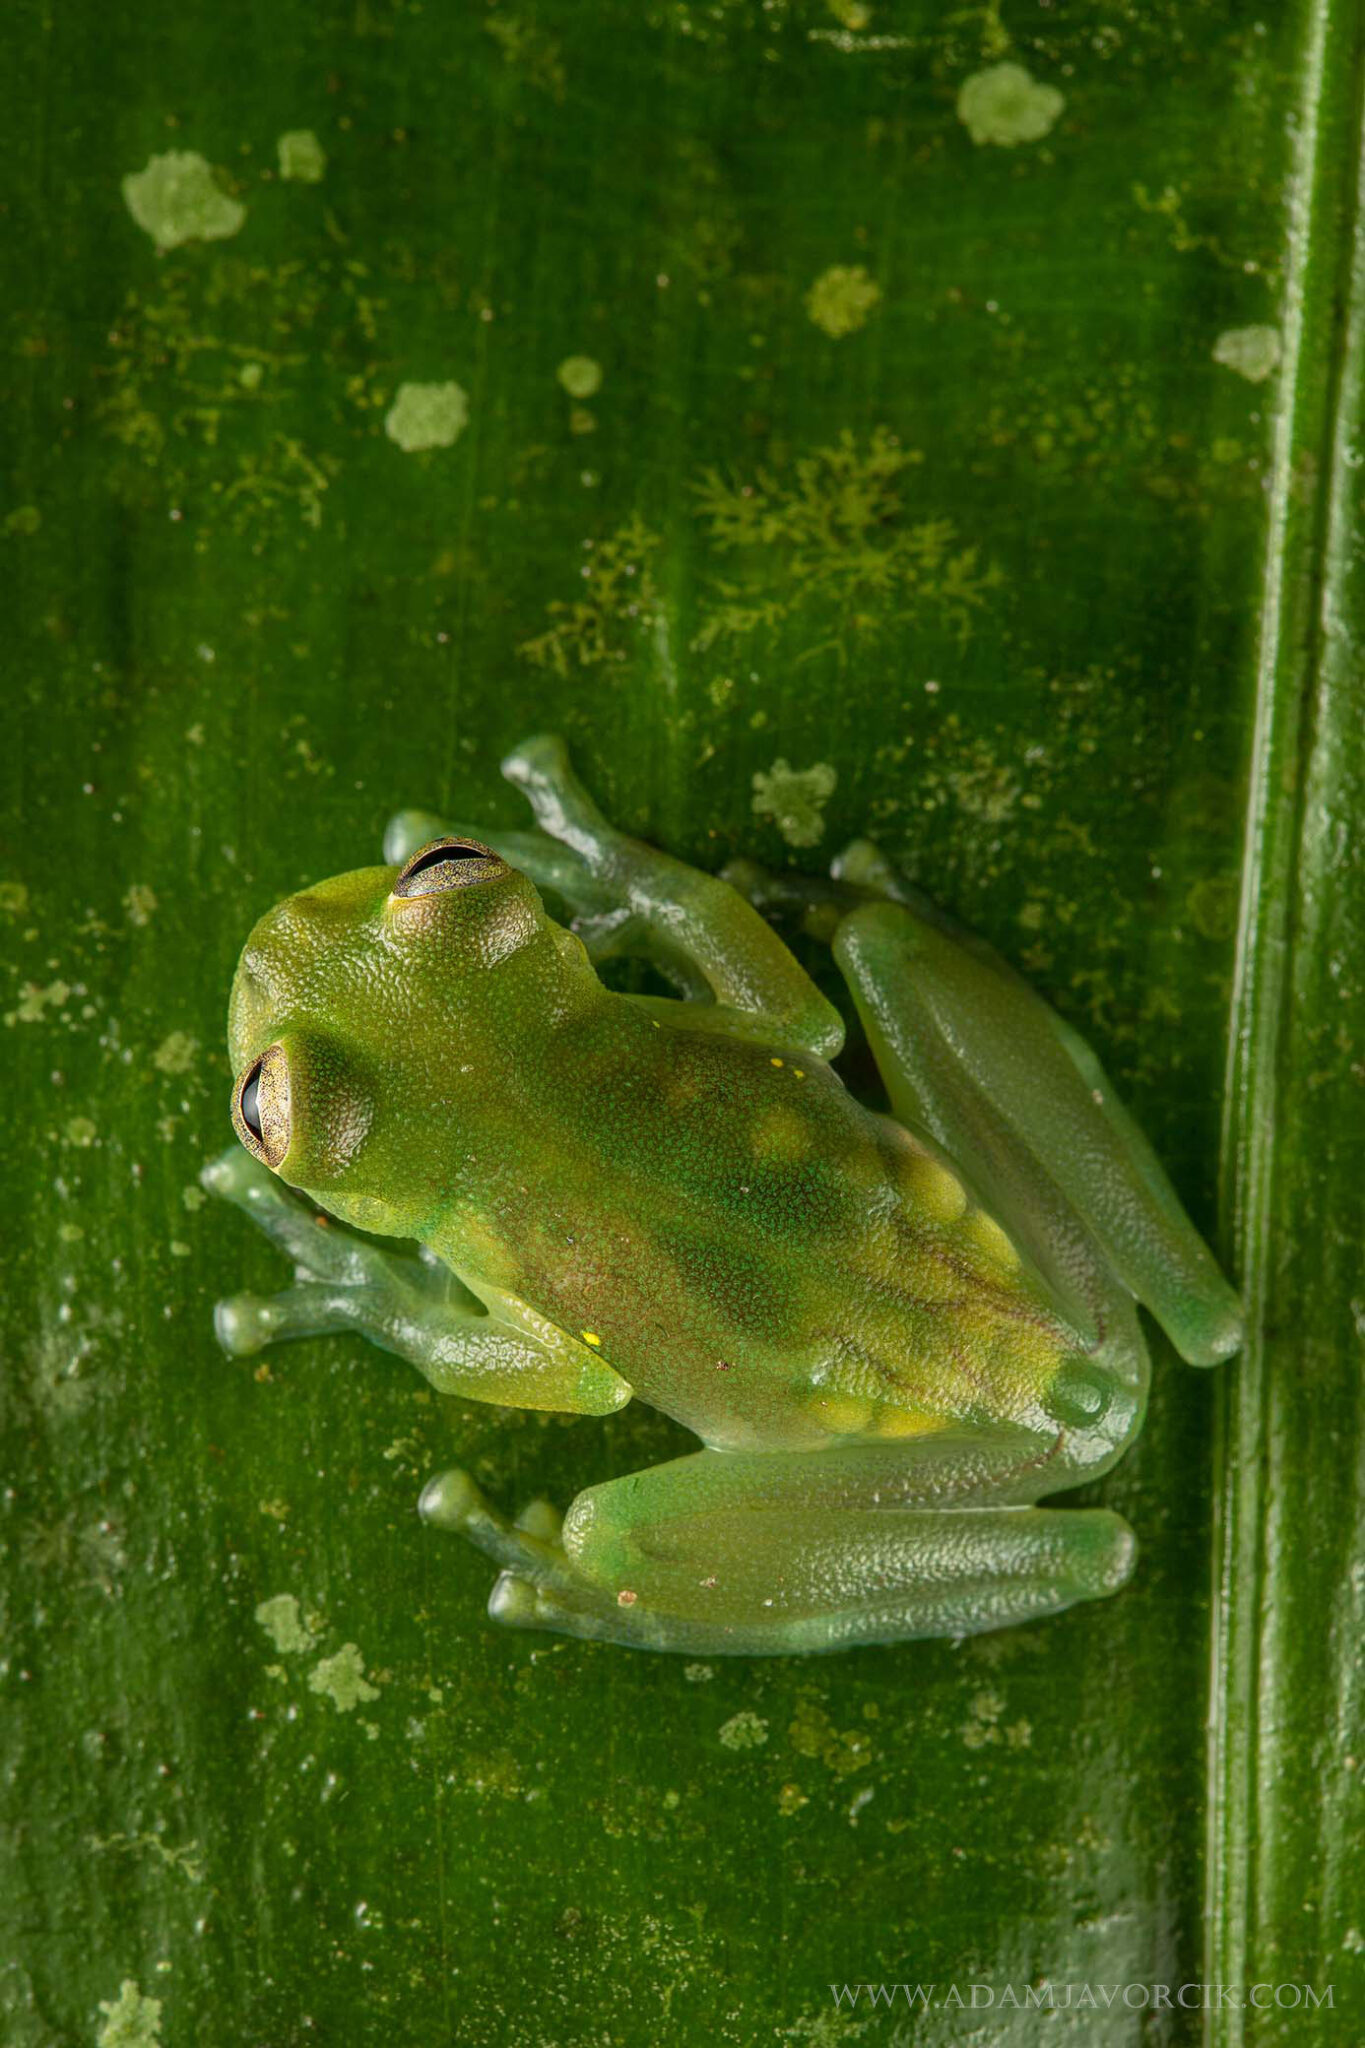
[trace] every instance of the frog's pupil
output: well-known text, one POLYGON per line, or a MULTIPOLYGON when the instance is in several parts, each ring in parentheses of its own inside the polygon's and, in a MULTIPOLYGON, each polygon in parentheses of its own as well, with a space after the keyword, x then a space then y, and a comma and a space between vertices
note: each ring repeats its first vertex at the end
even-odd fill
POLYGON ((462 843, 440 843, 419 857, 406 872, 405 880, 409 881, 431 868, 454 861, 483 859, 487 857, 483 849, 462 843))
POLYGON ((244 1083, 240 1098, 240 1112, 243 1122, 259 1144, 263 1141, 259 1112, 259 1092, 262 1062, 258 1061, 244 1083))

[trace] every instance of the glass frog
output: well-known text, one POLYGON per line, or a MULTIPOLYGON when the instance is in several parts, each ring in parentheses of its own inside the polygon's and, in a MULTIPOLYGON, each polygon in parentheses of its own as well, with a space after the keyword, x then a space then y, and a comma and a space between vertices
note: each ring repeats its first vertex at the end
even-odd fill
POLYGON ((1150 1369, 1136 1310, 1143 1303, 1192 1365, 1224 1360, 1240 1344, 1240 1305, 1087 1046, 1000 958, 923 899, 867 841, 849 846, 826 879, 773 876, 746 862, 705 874, 610 827, 576 778, 560 741, 538 736, 502 764, 533 806, 534 830, 473 833, 407 812, 390 824, 384 865, 348 873, 289 898, 256 924, 230 995, 236 1146, 206 1170, 206 1185, 242 1208, 295 1262, 295 1282, 271 1299, 240 1295, 218 1305, 218 1334, 233 1355, 301 1334, 354 1330, 414 1363, 438 1391, 465 1399, 602 1416, 637 1397, 694 1431, 701 1449, 579 1494, 562 1521, 544 1501, 506 1517, 458 1470, 430 1482, 420 1505, 428 1522, 465 1535, 500 1567, 489 1610, 502 1623, 691 1654, 811 1652, 1000 1628, 1116 1591, 1134 1566, 1134 1534, 1114 1511, 1036 1504, 1108 1470, 1141 1427, 1150 1369), (885 1084, 891 1115, 863 1106, 833 1069, 843 1022, 775 929, 785 918, 831 946, 885 1084), (647 957, 679 996, 618 993, 595 968, 620 953, 647 957))

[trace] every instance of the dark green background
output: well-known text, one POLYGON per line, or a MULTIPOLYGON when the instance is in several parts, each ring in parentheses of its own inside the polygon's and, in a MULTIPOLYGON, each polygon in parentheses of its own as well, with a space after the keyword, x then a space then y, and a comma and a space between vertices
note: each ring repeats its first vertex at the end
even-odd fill
POLYGON ((3 844, 6 1576, 0 2012, 12 2048, 95 2042, 126 1979, 160 2002, 163 2046, 690 2042, 1352 2042, 1365 2033, 1359 1723, 1363 1095, 1359 462, 1361 280, 1351 272, 1362 52, 1350 2, 964 6, 788 0, 45 5, 15 0, 5 19, 4 414, 17 461, 0 517, 6 608, 3 844), (212 1340, 214 1297, 281 1283, 280 1263, 235 1214, 193 1205, 199 1165, 228 1138, 222 1008, 250 921, 289 889, 375 858, 386 814, 403 803, 511 822, 498 754, 531 728, 559 728, 613 816, 707 866, 737 852, 817 866, 867 828, 937 897, 993 940, 1091 1037, 1247 1293, 1255 1334, 1238 1364, 1206 1377, 1158 1347, 1144 1439, 1099 1492, 1137 1527, 1142 1569, 1120 1599, 999 1637, 798 1661, 694 1664, 492 1629, 484 1562, 416 1522, 422 1479, 458 1457, 505 1503, 576 1488, 676 1450, 682 1433, 640 1410, 600 1424, 438 1404, 397 1362, 340 1339, 229 1363, 212 1340), (248 211, 238 236, 160 254, 124 205, 120 181, 166 150, 199 151, 248 211), (1014 2014, 1005 1991, 1216 1982, 1333 1985, 1332 2011, 1014 2014), (974 143, 955 108, 962 82, 1003 57, 1066 96, 1049 134, 1013 148, 974 143), (837 770, 821 845, 792 854, 752 796, 776 760, 837 770), (455 379, 469 395, 469 425, 453 448, 405 454, 382 429, 399 384, 455 379), (713 466, 787 508, 767 542, 720 547, 696 487, 713 466), (831 338, 810 319, 805 294, 831 265, 864 265, 881 295, 860 330, 831 338), (832 483, 842 435, 863 467, 878 429, 916 456, 866 518, 832 483), (935 1983, 936 2010, 836 2018, 830 1983, 935 1983), (980 599, 963 610, 905 563, 930 522, 980 599), (378 1696, 343 1714, 306 1675, 353 1642, 378 1696), (1278 329, 1281 369, 1255 384, 1214 358, 1220 334, 1278 329), (279 1656, 253 1613, 284 1592, 313 1620, 315 1649, 279 1656), (322 184, 281 181, 275 138, 309 127, 328 153, 322 184), (555 367, 578 353, 603 366, 580 433, 555 367), (576 635, 549 606, 597 602, 589 562, 635 563, 576 635), (790 511, 804 475, 817 538, 790 511))

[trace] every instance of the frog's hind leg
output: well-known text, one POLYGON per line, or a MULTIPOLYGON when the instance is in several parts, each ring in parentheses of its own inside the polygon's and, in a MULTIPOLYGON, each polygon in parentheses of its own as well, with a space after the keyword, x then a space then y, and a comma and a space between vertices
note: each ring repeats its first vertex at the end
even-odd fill
POLYGON ((1121 1105, 1092 1052, 1032 990, 978 943, 965 943, 902 902, 867 902, 842 919, 833 942, 900 1120, 942 1150, 1042 1276, 1077 1334, 1094 1344, 1122 1318, 1122 1295, 1148 1306, 1187 1361, 1207 1365, 1227 1356, 1241 1343, 1240 1305, 1187 1216, 1148 1144, 1121 1105))
POLYGON ((1051 1511, 1021 1504, 1047 1487, 1046 1452, 1033 1445, 1021 1463, 1018 1442, 985 1443, 975 1435, 811 1453, 731 1453, 708 1450, 587 1490, 572 1504, 559 1542, 540 1511, 511 1523, 491 1508, 464 1474, 449 1474, 429 1486, 422 1505, 428 1522, 464 1534, 502 1567, 489 1610, 502 1623, 657 1650, 705 1654, 799 1654, 926 1637, 954 1637, 1014 1625, 1117 1590, 1133 1568, 1134 1538, 1119 1516, 1101 1509, 1051 1511))
MULTIPOLYGON (((765 915, 799 919, 809 934, 828 940, 849 983, 899 1121, 950 1165, 1028 1259, 1128 1413, 1128 1433, 1139 1420, 1147 1367, 1133 1299, 1150 1308, 1187 1361, 1207 1365, 1232 1353, 1241 1339, 1240 1304, 1188 1219, 1154 1154, 1120 1103, 1090 1048, 987 946, 914 890, 869 842, 856 842, 836 861, 829 881, 771 875, 742 863, 726 873, 765 915)), ((1110 1413, 1091 1446, 1073 1446, 1087 1465, 1112 1457, 1119 1417, 1110 1413)), ((1090 1400, 1083 1366, 1076 1383, 1078 1420, 1090 1400)))

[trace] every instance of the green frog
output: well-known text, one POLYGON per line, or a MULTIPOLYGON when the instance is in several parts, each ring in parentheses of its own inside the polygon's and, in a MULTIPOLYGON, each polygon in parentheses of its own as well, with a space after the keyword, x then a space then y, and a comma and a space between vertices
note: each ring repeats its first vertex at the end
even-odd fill
POLYGON ((744 861, 712 876, 611 828, 576 777, 560 740, 537 736, 502 764, 534 809, 533 830, 477 833, 405 812, 389 826, 385 862, 320 883, 276 906, 250 933, 230 994, 235 1147, 205 1170, 206 1186, 241 1207, 293 1260, 295 1282, 269 1300, 242 1294, 218 1305, 217 1331, 234 1356, 287 1338, 348 1329, 411 1361, 442 1394, 514 1406, 605 1416, 636 1397, 688 1427, 701 1442, 691 1454, 579 1493, 562 1519, 542 1500, 508 1517, 456 1469, 426 1486, 423 1517, 476 1543, 500 1567, 489 1610, 500 1623, 689 1654, 790 1654, 1002 1628, 1116 1591, 1133 1570, 1135 1537, 1116 1512, 1036 1504, 1107 1471, 1141 1428, 1150 1373, 1136 1304, 1142 1303, 1192 1365, 1225 1360, 1241 1342, 1240 1305, 1088 1047, 996 954, 924 899, 869 842, 854 842, 823 879, 774 875, 744 861), (831 946, 885 1084, 889 1115, 858 1101, 835 1070, 843 1022, 778 933, 788 922, 831 946), (677 996, 617 992, 596 971, 618 954, 645 957, 677 996))

